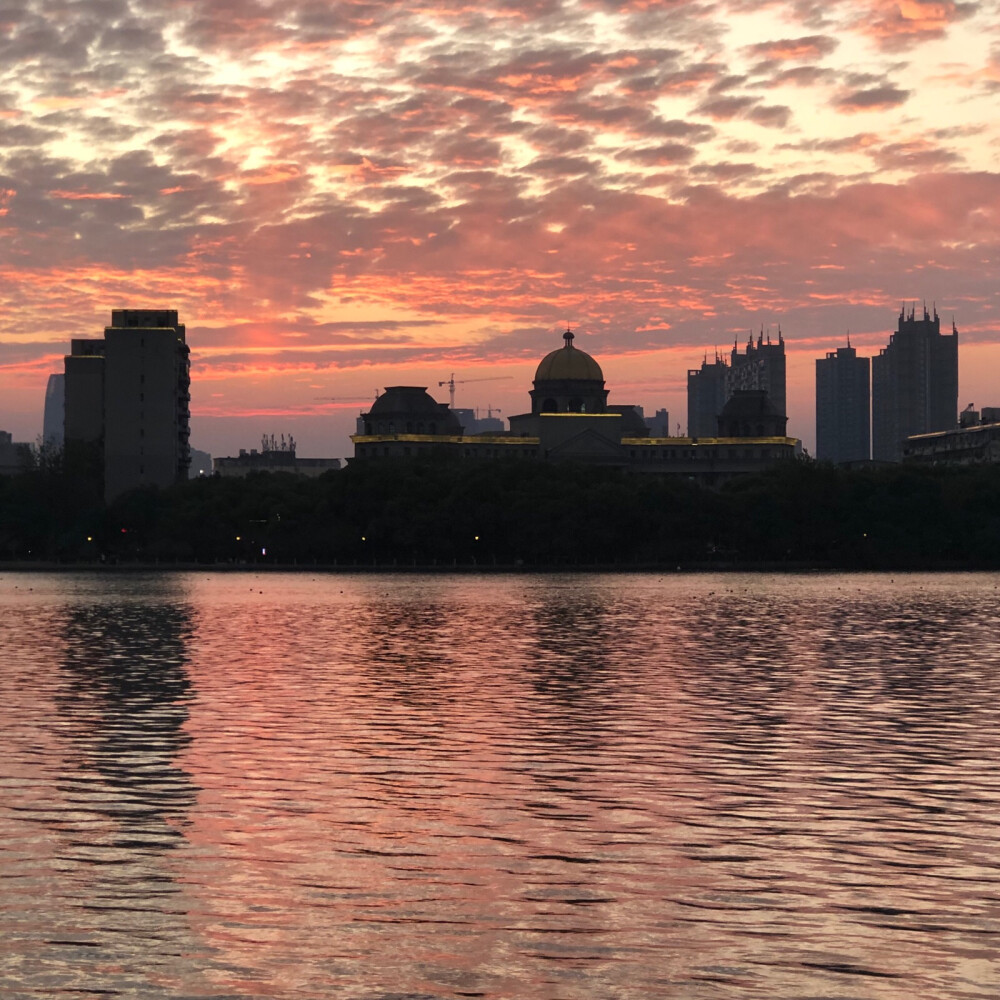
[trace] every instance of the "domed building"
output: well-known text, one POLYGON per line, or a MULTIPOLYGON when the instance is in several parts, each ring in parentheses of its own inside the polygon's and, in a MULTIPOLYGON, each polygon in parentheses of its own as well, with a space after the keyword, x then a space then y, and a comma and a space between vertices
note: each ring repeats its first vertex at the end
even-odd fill
POLYGON ((602 368, 594 358, 575 346, 572 330, 565 330, 563 346, 546 354, 537 367, 530 395, 531 411, 509 417, 509 432, 466 435, 456 415, 443 403, 436 402, 423 387, 392 386, 358 419, 365 432, 354 435, 355 460, 403 458, 434 455, 479 460, 569 461, 617 467, 641 474, 674 475, 712 485, 793 458, 801 452, 801 442, 785 437, 784 420, 760 393, 746 392, 726 413, 718 438, 651 437, 639 406, 609 403, 602 368))
POLYGON ((361 415, 365 435, 462 435, 463 429, 458 419, 446 404, 435 401, 429 394, 426 387, 402 386, 390 386, 374 401, 369 412, 361 415))
POLYGON ((564 345, 546 355, 537 367, 530 396, 532 405, 531 412, 510 417, 511 434, 538 437, 541 455, 547 459, 562 458, 623 464, 620 443, 624 437, 639 438, 647 436, 648 430, 637 407, 629 405, 608 405, 608 392, 601 367, 595 359, 574 345, 574 334, 568 328, 563 335, 564 345))
POLYGON ((538 365, 530 394, 533 414, 550 413, 605 413, 608 393, 600 366, 590 355, 574 346, 574 334, 568 328, 563 335, 564 346, 547 354, 538 365))

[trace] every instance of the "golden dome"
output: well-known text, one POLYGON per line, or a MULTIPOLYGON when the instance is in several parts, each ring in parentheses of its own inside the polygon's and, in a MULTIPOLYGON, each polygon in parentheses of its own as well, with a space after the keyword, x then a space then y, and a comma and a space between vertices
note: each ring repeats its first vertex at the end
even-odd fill
POLYGON ((565 344, 563 348, 552 351, 542 359, 535 373, 535 381, 578 380, 598 381, 603 383, 603 373, 597 362, 588 354, 573 346, 574 335, 568 328, 564 335, 565 344))

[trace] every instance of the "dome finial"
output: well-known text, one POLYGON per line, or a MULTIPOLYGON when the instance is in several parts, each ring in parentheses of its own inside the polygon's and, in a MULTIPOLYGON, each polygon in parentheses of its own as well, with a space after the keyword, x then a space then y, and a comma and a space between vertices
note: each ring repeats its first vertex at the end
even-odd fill
POLYGON ((563 336, 565 343, 565 348, 572 348, 573 346, 574 335, 568 326, 563 336))

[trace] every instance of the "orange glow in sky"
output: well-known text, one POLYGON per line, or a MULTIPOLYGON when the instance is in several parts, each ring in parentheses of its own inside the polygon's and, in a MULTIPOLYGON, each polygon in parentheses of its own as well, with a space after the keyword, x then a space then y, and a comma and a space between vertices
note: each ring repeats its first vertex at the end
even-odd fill
POLYGON ((704 357, 780 325, 789 353, 789 431, 812 445, 814 360, 847 340, 870 355, 886 344, 903 301, 932 304, 959 328, 961 404, 993 405, 1000 340, 1000 117, 1000 17, 996 5, 924 0, 780 0, 760 4, 723 0, 694 4, 560 0, 534 5, 502 0, 473 5, 253 0, 199 0, 163 7, 96 7, 66 19, 57 0, 24 0, 0 24, 0 427, 30 441, 40 432, 45 383, 74 337, 99 337, 113 308, 170 307, 179 310, 192 350, 192 445, 226 455, 270 432, 293 432, 304 455, 347 455, 356 408, 332 407, 316 397, 368 398, 388 384, 424 384, 445 401, 439 380, 510 375, 509 380, 458 387, 456 405, 523 412, 535 365, 569 324, 603 368, 613 401, 669 409, 672 423, 686 424, 685 373, 704 357))

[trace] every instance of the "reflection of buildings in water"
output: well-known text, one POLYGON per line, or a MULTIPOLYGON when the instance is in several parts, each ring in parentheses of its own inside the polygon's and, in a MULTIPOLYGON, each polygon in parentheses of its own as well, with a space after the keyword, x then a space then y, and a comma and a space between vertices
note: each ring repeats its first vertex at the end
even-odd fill
MULTIPOLYGON (((548 753, 555 749, 573 756, 591 754, 615 745, 614 721, 623 710, 624 680, 621 673, 621 651, 630 647, 628 617, 608 604, 606 594, 575 581, 564 588, 549 589, 527 607, 528 617, 525 628, 529 642, 523 652, 521 669, 533 695, 521 708, 523 730, 548 753)), ((577 762, 562 776, 555 769, 542 773, 529 769, 536 780, 551 790, 577 798, 590 798, 571 773, 583 766, 577 762)))
POLYGON ((177 829, 197 795, 188 775, 175 760, 190 740, 184 730, 189 683, 185 668, 192 613, 183 603, 126 603, 81 605, 70 609, 64 630, 65 648, 63 667, 67 683, 57 700, 64 734, 71 734, 79 759, 78 772, 67 779, 65 791, 75 805, 114 820, 113 843, 160 852, 176 845, 182 834, 177 829))
POLYGON ((607 606, 594 596, 581 596, 580 591, 574 588, 561 594, 550 595, 532 609, 532 629, 533 643, 530 660, 525 667, 528 678, 535 691, 556 708, 572 713, 592 709, 596 722, 604 709, 610 707, 611 699, 604 697, 613 681, 613 668, 608 660, 609 645, 619 640, 607 625, 607 606))
POLYGON ((396 594, 386 596, 384 583, 380 581, 366 595, 364 607, 365 629, 355 638, 365 654, 357 660, 364 669, 367 681, 383 693, 413 709, 438 709, 463 679, 455 675, 451 652, 456 644, 455 630, 462 627, 446 597, 431 584, 422 589, 419 600, 396 594))
POLYGON ((738 587, 725 586, 725 592, 714 599, 690 606, 679 619, 682 628, 677 637, 677 683, 702 705, 696 714, 703 716, 708 712, 715 724, 749 735, 746 726, 761 727, 764 731, 783 725, 787 720, 796 679, 795 665, 800 659, 797 648, 802 638, 790 609, 773 604, 766 598, 738 587))

